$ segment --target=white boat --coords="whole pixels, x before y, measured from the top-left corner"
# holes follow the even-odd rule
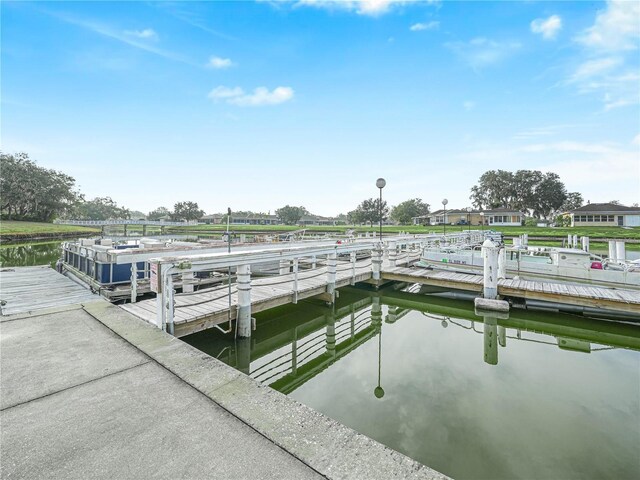
[[[550,280],[561,283],[598,285],[613,288],[640,289],[640,262],[611,262],[598,256],[582,250],[570,248],[528,247],[505,247],[506,259],[506,272],[508,278],[518,277],[527,280]],[[483,274],[483,260],[480,246],[468,247],[438,246],[425,247],[417,266],[464,273]]]

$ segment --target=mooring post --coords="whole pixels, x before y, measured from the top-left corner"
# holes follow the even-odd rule
[[[189,272],[184,272],[182,275],[182,291],[185,293],[190,293],[194,291],[194,284],[193,284],[195,277],[195,275],[193,271],[187,271]]]
[[[135,303],[137,300],[137,263],[132,261],[131,266],[131,303]]]
[[[279,265],[279,275],[285,275],[289,273],[290,273],[290,261],[288,260],[280,260]]]
[[[506,250],[503,246],[499,249],[498,262],[498,279],[506,279]]]
[[[590,248],[590,240],[588,236],[582,236],[581,240],[582,246],[583,251],[588,252],[589,252]]]
[[[526,248],[528,245],[528,234],[523,234],[522,237],[522,245]]]
[[[237,321],[237,336],[241,338],[249,338],[251,335],[251,286],[250,265],[241,265],[237,267],[237,284],[238,298]]]
[[[616,243],[613,239],[608,242],[608,253],[609,261],[615,262],[616,260]]]
[[[497,365],[498,361],[498,357],[497,326],[497,318],[490,316],[484,316],[484,361],[488,364],[493,365]]]
[[[397,242],[393,241],[389,241],[388,243],[389,257],[389,266],[392,267],[396,267],[397,265]]]
[[[354,251],[350,253],[351,269],[351,273],[352,273],[351,277],[351,281],[350,283],[352,286],[355,285],[356,267],[356,261],[357,259],[356,252]]]
[[[165,295],[164,294],[165,303],[164,307],[166,312],[165,315],[167,330],[172,336],[174,333],[174,307],[175,309],[174,300],[174,288],[172,275],[168,274],[166,277],[166,284],[164,289]]]
[[[330,303],[334,303],[335,299],[336,270],[337,264],[337,252],[332,252],[327,257],[327,293],[330,295],[331,299]]]
[[[573,235],[569,234],[567,236],[567,248],[571,248],[572,244],[572,236]]]
[[[498,275],[498,249],[494,243],[489,239],[486,239],[482,245],[482,253],[484,269],[483,274],[484,287],[483,291],[485,299],[496,299],[497,295]]]
[[[623,241],[617,241],[616,244],[616,257],[617,261],[622,262],[626,261],[626,257],[625,242]]]
[[[578,237],[577,235],[573,235],[572,247],[575,248],[579,247],[578,246]]]
[[[236,340],[237,364],[237,369],[249,376],[250,373],[251,353],[251,339],[247,338],[240,338]]]
[[[381,267],[383,262],[382,257],[383,254],[381,248],[377,247],[372,252],[372,279],[378,281],[381,279]]]
[[[293,261],[293,272],[294,276],[293,287],[293,303],[297,305],[298,299],[298,278],[299,264],[299,260],[300,259],[296,258]]]

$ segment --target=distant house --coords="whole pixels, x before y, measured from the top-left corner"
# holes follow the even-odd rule
[[[316,215],[304,215],[298,222],[299,225],[304,226],[334,226],[345,222],[341,222],[337,219],[332,217],[324,217]]]
[[[572,227],[583,226],[640,226],[640,207],[630,207],[609,203],[593,203],[585,205],[566,214],[570,217]]]
[[[253,225],[277,225],[281,224],[280,219],[275,215],[260,214],[248,215],[237,215],[231,214],[230,224]]]
[[[221,224],[224,217],[224,215],[222,214],[212,214],[210,215],[205,215],[198,220],[199,223],[206,224]]]
[[[438,210],[426,215],[413,218],[413,224],[430,225],[441,225],[445,224],[450,225],[479,225],[512,226],[521,225],[524,215],[517,210],[501,208],[481,211],[477,210],[456,209]]]

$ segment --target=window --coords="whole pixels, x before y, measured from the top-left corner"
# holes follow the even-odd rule
[[[589,222],[593,222],[593,215],[588,215],[587,217],[587,221]]]

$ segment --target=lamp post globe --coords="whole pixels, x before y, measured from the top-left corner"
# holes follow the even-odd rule
[[[382,240],[382,190],[386,185],[386,180],[383,178],[378,178],[376,181],[376,187],[379,188],[380,192],[379,203],[379,237],[380,243]]]

